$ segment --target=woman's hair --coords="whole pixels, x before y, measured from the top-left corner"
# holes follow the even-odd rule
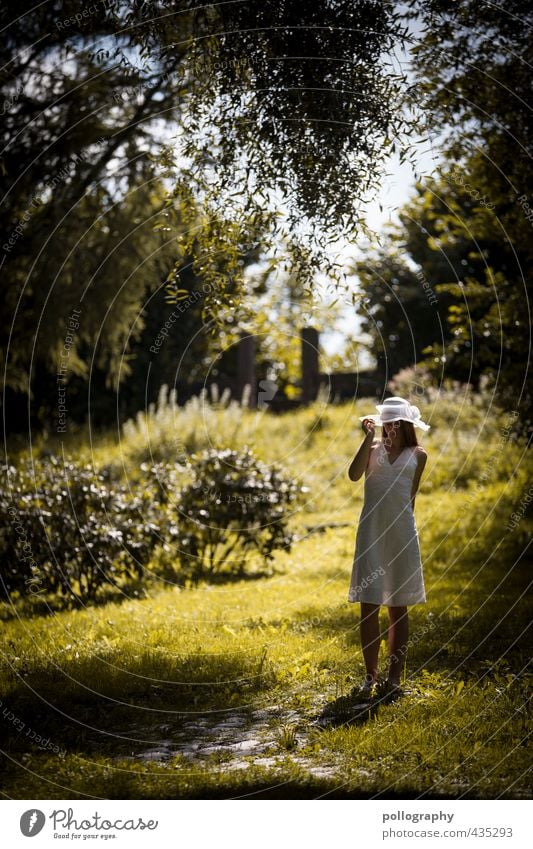
[[[405,420],[398,420],[390,423],[395,429],[399,428],[402,434],[403,442],[406,447],[413,447],[418,445],[418,442],[414,426],[412,423]],[[386,432],[384,428],[382,438],[386,438]]]

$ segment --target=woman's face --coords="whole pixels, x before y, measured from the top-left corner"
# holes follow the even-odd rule
[[[400,421],[395,421],[397,422],[385,423],[383,425],[383,433],[386,439],[390,440],[394,440],[400,438],[400,431],[401,425]]]

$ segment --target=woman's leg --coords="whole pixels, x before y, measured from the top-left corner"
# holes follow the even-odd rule
[[[374,682],[377,678],[378,662],[380,642],[379,615],[379,611],[380,605],[362,602],[361,603],[360,638],[367,676],[371,676]]]
[[[390,662],[388,680],[393,684],[399,685],[401,678],[407,653],[409,628],[408,627],[408,611],[407,606],[394,606],[388,607],[389,617],[388,639],[389,645]]]

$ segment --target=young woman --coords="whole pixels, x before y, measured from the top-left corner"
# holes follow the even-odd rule
[[[358,692],[364,696],[371,696],[377,680],[378,660],[380,642],[379,609],[382,604],[388,607],[389,620],[388,637],[390,658],[388,677],[381,687],[381,694],[398,694],[408,646],[408,606],[426,602],[418,535],[414,515],[415,498],[427,458],[425,450],[418,445],[415,429],[429,430],[429,425],[420,420],[420,410],[402,398],[392,396],[376,407],[380,414],[361,417],[365,438],[350,466],[348,474],[351,481],[357,481],[365,474],[364,503],[358,526],[348,601],[361,603],[360,636],[367,677]],[[382,427],[382,441],[374,439],[375,425]]]

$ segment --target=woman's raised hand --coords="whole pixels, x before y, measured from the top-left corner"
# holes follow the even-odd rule
[[[348,473],[350,480],[357,481],[364,473],[369,461],[370,454],[372,450],[371,442],[375,431],[375,424],[371,419],[365,418],[362,422],[362,427],[365,434],[365,438],[353,460],[349,468]]]
[[[370,434],[374,435],[375,431],[375,426],[374,422],[370,419],[367,418],[362,421],[362,428],[366,436]]]

